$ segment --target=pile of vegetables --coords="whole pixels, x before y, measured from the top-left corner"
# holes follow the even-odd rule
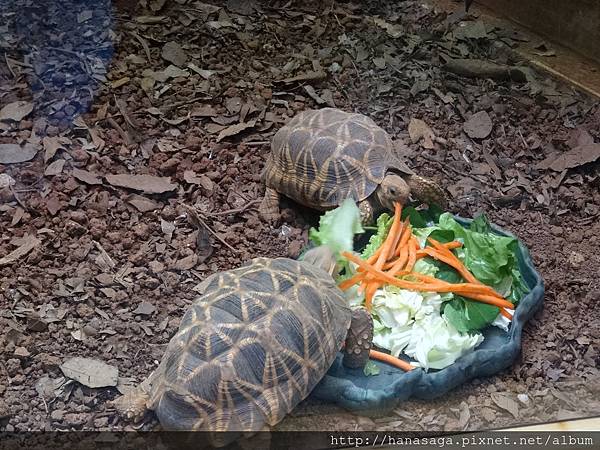
[[[366,232],[360,224],[360,213],[353,200],[346,200],[341,206],[324,214],[321,218],[318,230],[312,228],[308,236],[315,245],[327,245],[337,254],[339,271],[335,276],[340,288],[345,291],[351,307],[365,306],[372,314],[374,323],[374,345],[390,352],[390,355],[374,352],[371,356],[407,370],[419,366],[426,370],[444,368],[479,345],[484,338],[480,331],[491,325],[507,329],[518,301],[528,292],[518,268],[517,239],[494,234],[484,215],[474,218],[469,227],[462,226],[450,213],[445,213],[434,207],[420,211],[412,207],[403,208],[397,203],[393,215],[386,213],[379,216],[375,232],[360,253],[352,251],[355,235]],[[375,365],[369,365],[364,372],[370,374],[377,373]],[[397,357],[401,354],[413,361],[409,364]]]

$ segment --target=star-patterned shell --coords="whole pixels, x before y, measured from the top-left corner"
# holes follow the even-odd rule
[[[172,338],[153,379],[149,403],[164,428],[175,430],[231,431],[256,431],[278,422],[308,395],[329,369],[345,339],[351,318],[351,312],[343,295],[329,274],[305,262],[284,258],[257,258],[241,267],[212,275],[205,283],[204,293],[196,299],[185,314],[176,335]]]
[[[401,173],[412,174],[412,170],[393,154],[393,144],[387,132],[368,117],[357,113],[348,113],[332,107],[318,110],[309,110],[301,112],[275,134],[272,142],[271,151],[265,167],[264,178],[266,185],[304,205],[317,209],[327,209],[337,206],[348,197],[360,202],[371,195],[382,181],[389,168],[394,169]]]

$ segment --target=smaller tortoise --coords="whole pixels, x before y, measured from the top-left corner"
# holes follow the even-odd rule
[[[336,264],[335,258],[329,248],[321,246],[308,251],[301,261],[285,258],[256,258],[238,268],[214,274],[205,280],[202,293],[192,304],[183,317],[178,331],[170,341],[159,366],[141,385],[113,402],[118,411],[129,420],[140,420],[148,409],[154,411],[165,430],[252,433],[276,424],[310,393],[332,365],[339,350],[345,346],[343,364],[352,368],[364,367],[369,357],[373,333],[372,319],[365,309],[350,310],[343,293],[336,285],[331,275]],[[227,445],[213,434],[212,445]]]
[[[322,211],[335,208],[349,196],[358,202],[364,224],[371,223],[376,215],[386,209],[392,211],[395,201],[406,205],[411,195],[424,203],[434,203],[444,208],[446,204],[446,196],[443,189],[431,180],[417,175],[394,154],[393,145],[388,133],[363,114],[345,112],[335,108],[325,108],[318,110],[308,110],[301,112],[275,134],[262,176],[267,189],[260,207],[260,215],[267,221],[276,220],[279,216],[280,193],[303,205]]]

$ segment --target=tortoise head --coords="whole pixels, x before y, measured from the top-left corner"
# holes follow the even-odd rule
[[[331,275],[333,275],[336,269],[336,258],[332,250],[328,246],[322,245],[317,247],[316,247],[309,250],[303,255],[301,259],[306,262],[325,271]]]
[[[395,173],[388,173],[384,178],[375,192],[376,197],[382,207],[383,207],[390,211],[394,211],[394,203],[397,202],[404,205],[409,201],[410,193],[410,188],[409,186],[403,177]]]

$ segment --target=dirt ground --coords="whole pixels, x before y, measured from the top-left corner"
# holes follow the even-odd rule
[[[301,110],[329,105],[369,115],[392,135],[411,167],[443,184],[452,196],[451,211],[468,218],[483,210],[493,222],[515,233],[527,245],[546,283],[545,308],[524,329],[522,355],[513,367],[491,378],[477,379],[434,401],[407,401],[382,417],[363,417],[308,399],[279,425],[278,429],[395,430],[474,430],[600,414],[600,281],[600,180],[597,159],[600,140],[600,103],[529,69],[512,69],[512,79],[467,78],[444,68],[450,58],[479,58],[519,67],[510,50],[521,42],[514,30],[493,29],[476,18],[437,12],[420,1],[311,2],[307,1],[150,1],[134,10],[129,2],[85,2],[66,0],[43,7],[28,0],[8,0],[0,8],[0,51],[0,109],[0,139],[0,159],[0,430],[121,430],[141,427],[124,422],[107,403],[154,370],[194,293],[193,287],[214,271],[231,268],[255,256],[297,256],[317,216],[288,203],[278,227],[261,222],[256,209],[264,189],[259,178],[272,136],[288,119]],[[66,377],[59,366],[72,356],[98,359],[118,370],[118,387],[89,388]],[[186,219],[186,206],[194,207],[201,222],[195,224]],[[540,42],[539,50],[551,56],[551,44]],[[153,428],[157,422],[148,416],[141,428]],[[92,375],[105,376],[104,367]]]

